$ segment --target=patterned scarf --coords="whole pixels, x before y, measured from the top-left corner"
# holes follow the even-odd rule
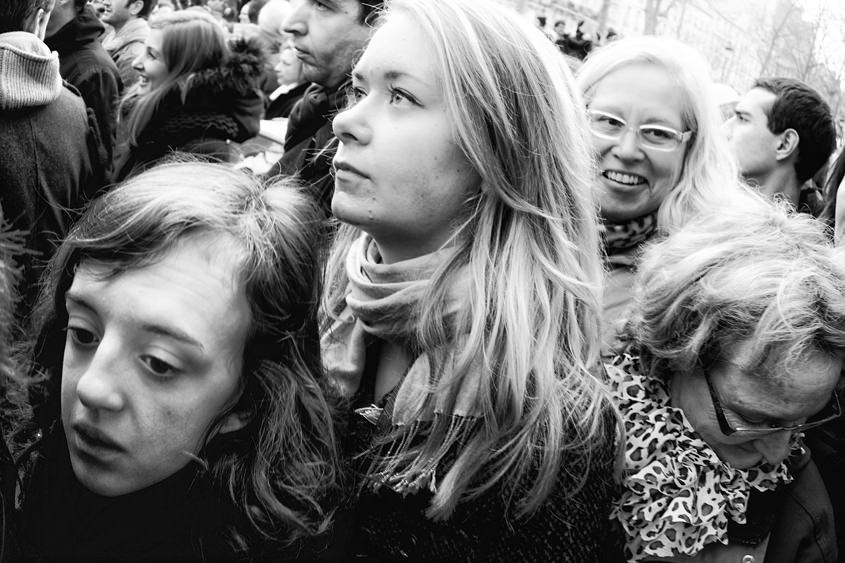
[[[600,229],[605,250],[609,256],[636,248],[649,240],[657,230],[657,211],[647,215],[623,222],[617,222],[601,221]]]
[[[347,256],[348,287],[345,308],[321,340],[325,368],[345,397],[352,398],[359,388],[364,370],[368,337],[376,337],[415,350],[423,296],[436,269],[449,257],[451,250],[445,249],[413,259],[391,264],[382,264],[375,241],[365,233],[353,244]],[[480,414],[478,398],[482,370],[474,368],[458,379],[454,368],[463,349],[463,336],[455,336],[447,345],[430,353],[424,352],[416,357],[399,385],[394,402],[391,421],[394,428],[403,429],[403,439],[393,446],[378,472],[378,481],[404,494],[426,487],[434,489],[435,470],[446,454],[468,434]],[[464,271],[455,277],[449,290],[442,320],[444,326],[452,327],[456,314],[465,306],[468,293],[468,279]],[[415,438],[438,419],[449,420],[449,430],[445,439],[436,449],[424,448],[411,460],[407,455]],[[457,385],[456,401],[450,405],[449,397],[452,385]]]
[[[670,394],[665,382],[656,377],[643,375],[638,356],[625,353],[616,357],[607,367],[613,397],[621,412],[626,430],[624,488],[611,513],[611,518],[619,521],[626,532],[626,556],[630,563],[653,557],[694,556],[710,543],[728,544],[728,520],[744,525],[750,490],[768,491],[791,481],[785,461],[776,466],[764,463],[748,469],[737,469],[723,462],[695,431],[680,409],[670,406]],[[796,437],[792,447],[801,447]]]

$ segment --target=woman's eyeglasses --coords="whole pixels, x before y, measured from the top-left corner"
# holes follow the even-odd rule
[[[691,131],[680,132],[670,127],[659,125],[651,125],[647,124],[634,127],[629,126],[624,119],[616,115],[604,111],[588,109],[587,114],[591,131],[597,137],[609,140],[620,140],[628,130],[634,131],[641,146],[660,151],[671,151],[676,149],[682,144],[690,139],[692,135]]]
[[[724,435],[739,437],[743,436],[752,437],[762,437],[781,432],[795,433],[819,426],[837,418],[842,414],[838,396],[835,390],[830,401],[825,408],[802,424],[787,426],[772,425],[760,427],[748,427],[732,426],[726,417],[717,392],[707,371],[702,369],[709,391],[720,429]]]

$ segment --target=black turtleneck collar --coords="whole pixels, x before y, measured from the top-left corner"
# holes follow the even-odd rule
[[[167,479],[140,491],[118,497],[104,497],[93,493],[84,487],[73,474],[63,430],[59,427],[45,440],[24,499],[21,536],[25,560],[43,561],[229,561],[238,558],[227,544],[227,525],[233,521],[221,494],[212,491],[198,466],[191,464]]]

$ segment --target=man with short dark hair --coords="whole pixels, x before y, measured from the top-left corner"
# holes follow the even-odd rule
[[[324,150],[334,138],[332,130],[332,118],[346,103],[346,90],[354,61],[369,39],[372,29],[370,20],[383,0],[293,0],[293,11],[285,23],[285,31],[291,34],[294,48],[302,64],[305,78],[312,83],[301,99],[292,109],[286,135],[284,157],[271,168],[269,174],[296,174],[305,184],[310,186],[325,210],[329,215],[334,184],[330,171],[334,150]]]
[[[103,162],[109,167],[112,161],[116,132],[117,110],[122,84],[117,67],[99,41],[105,29],[86,0],[55,0],[55,5],[47,25],[45,42],[53,50],[58,52],[62,77],[79,90],[87,106],[93,110],[100,133]]]
[[[21,288],[24,294],[19,309],[19,317],[26,316],[35,298],[41,266],[55,249],[55,243],[64,236],[72,223],[74,210],[81,206],[85,187],[92,183],[95,171],[90,152],[96,126],[88,116],[84,102],[77,91],[66,88],[60,75],[58,58],[42,41],[54,0],[1,0],[0,5],[0,156],[0,207],[3,219],[12,229],[26,233],[25,244],[30,253],[19,258],[23,273]]]
[[[737,103],[733,115],[724,125],[732,149],[744,177],[768,196],[785,199],[801,211],[817,216],[821,209],[821,197],[814,185],[804,186],[824,165],[835,147],[836,139],[835,125],[830,107],[817,91],[801,81],[790,78],[766,78],[757,80],[752,88]]]
[[[147,22],[148,17],[157,4],[157,0],[111,0],[109,9],[103,18],[104,22],[110,24],[112,29],[108,31],[102,40],[102,44],[117,66],[124,88],[127,89],[138,81],[139,74],[133,65],[134,60],[144,53],[145,43],[150,32]]]

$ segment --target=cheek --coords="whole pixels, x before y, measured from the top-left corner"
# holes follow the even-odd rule
[[[658,177],[657,180],[666,184],[663,191],[667,193],[676,185],[680,178],[683,167],[683,156],[678,156],[670,153],[659,157],[652,160],[655,173]]]
[[[68,351],[66,347],[62,365],[61,383],[60,388],[61,400],[63,404],[72,404],[76,398],[76,388],[84,368],[79,365],[79,361],[74,359]]]
[[[599,163],[600,161],[608,156],[613,146],[613,143],[597,138],[593,135],[593,140],[591,144],[594,156]]]

